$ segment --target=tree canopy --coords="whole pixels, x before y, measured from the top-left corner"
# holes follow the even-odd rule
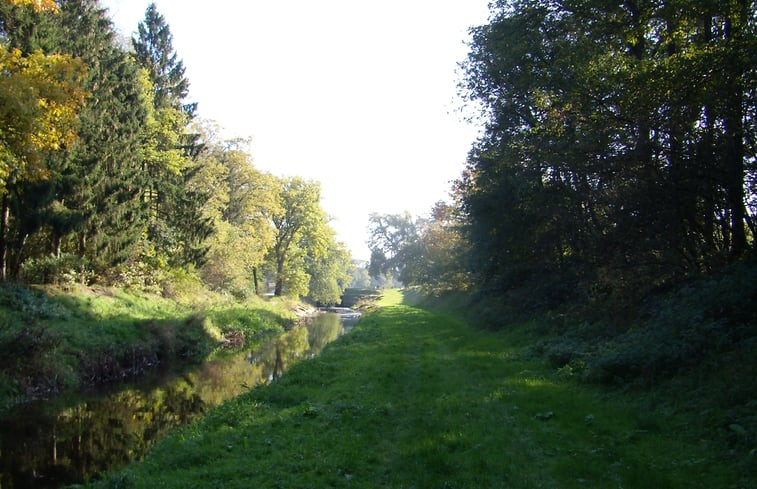
[[[221,139],[212,124],[196,118],[196,104],[187,101],[189,83],[183,63],[173,48],[170,28],[154,3],[149,5],[128,50],[118,40],[112,24],[96,0],[6,0],[0,1],[0,190],[0,282],[8,279],[32,282],[99,282],[166,292],[175,277],[201,282],[210,288],[240,296],[262,292],[259,287],[275,281],[277,294],[311,295],[314,301],[336,303],[348,280],[349,252],[336,238],[320,205],[320,185],[296,177],[278,178],[256,169],[243,141]]]
[[[570,298],[594,299],[640,297],[646,291],[712,270],[743,255],[755,240],[755,76],[757,71],[754,3],[747,0],[654,2],[639,0],[610,3],[591,0],[537,1],[496,1],[488,24],[473,29],[470,53],[465,63],[463,88],[470,100],[482,108],[487,123],[484,133],[471,151],[466,171],[456,187],[467,220],[466,233],[471,245],[472,266],[485,284],[500,290],[527,284],[545,301],[555,304]]]

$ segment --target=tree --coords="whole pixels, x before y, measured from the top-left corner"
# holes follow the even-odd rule
[[[330,231],[326,251],[319,256],[311,256],[307,274],[311,276],[308,293],[309,298],[315,302],[325,305],[334,305],[340,303],[345,289],[351,282],[351,255],[344,244],[336,241],[333,231]]]
[[[81,84],[87,70],[81,62],[67,55],[46,55],[39,51],[24,56],[20,50],[0,46],[0,124],[0,195],[7,193],[9,184],[21,181],[33,181],[46,178],[49,172],[45,167],[44,153],[70,146],[76,139],[75,125],[76,117],[87,96]]]
[[[273,243],[274,231],[270,217],[278,212],[278,181],[273,177],[255,169],[248,154],[238,148],[236,142],[220,142],[206,141],[204,150],[199,159],[202,168],[194,184],[208,191],[211,196],[203,210],[203,215],[213,223],[214,230],[208,241],[209,247],[208,259],[201,269],[203,278],[214,288],[241,292],[251,287],[257,294],[258,274]]]
[[[470,274],[467,269],[465,259],[467,248],[467,243],[462,234],[460,217],[458,212],[453,206],[441,201],[436,203],[432,209],[429,218],[419,221],[419,238],[405,254],[407,263],[403,281],[409,284],[420,285],[430,292],[437,293],[446,291],[467,289],[471,283]]]
[[[72,145],[76,138],[75,122],[87,96],[82,84],[87,71],[83,63],[67,54],[44,55],[40,50],[24,55],[19,49],[0,44],[0,201],[0,280],[5,280],[7,274],[11,208],[19,209],[18,198],[24,185],[48,179],[51,172],[45,161],[45,153]],[[13,275],[17,274],[21,259],[21,251],[30,231],[16,229],[15,262]],[[12,5],[29,4],[39,11],[48,10],[57,12],[57,6],[48,2],[17,2],[7,2]],[[2,27],[8,28],[8,16],[3,16]]]
[[[204,262],[208,250],[204,242],[212,231],[210,223],[201,217],[203,204],[209,197],[205,190],[195,187],[189,190],[188,183],[201,168],[194,162],[202,149],[197,143],[197,135],[186,134],[187,123],[194,115],[196,104],[185,103],[189,88],[189,82],[185,75],[185,68],[173,48],[171,30],[153,2],[146,10],[144,20],[138,24],[138,36],[131,39],[137,62],[147,72],[149,83],[144,84],[149,92],[148,125],[143,146],[143,171],[149,182],[143,198],[150,204],[149,238],[159,251],[173,267],[187,264],[200,265]]]
[[[636,297],[651,289],[711,270],[742,255],[751,239],[745,236],[751,219],[746,210],[744,190],[753,173],[754,149],[745,143],[754,139],[754,128],[745,123],[753,94],[742,82],[754,79],[755,61],[754,10],[750,2],[738,0],[723,2],[655,2],[541,1],[496,2],[489,24],[474,29],[464,85],[470,99],[481,105],[489,124],[470,154],[468,167],[457,187],[466,217],[466,234],[471,244],[471,263],[487,287],[503,290],[527,286],[541,305],[562,303],[567,300]]]
[[[138,68],[127,53],[117,46],[115,32],[104,10],[93,0],[68,0],[61,3],[61,11],[50,37],[57,49],[81,58],[89,68],[86,86],[92,95],[79,120],[79,140],[61,162],[62,186],[56,192],[56,200],[60,206],[76,216],[67,229],[61,229],[53,241],[64,240],[63,249],[87,258],[101,274],[132,257],[144,237],[146,204],[140,199],[146,182],[141,171],[141,143],[147,115],[142,81]]]
[[[320,206],[320,185],[315,182],[306,181],[298,177],[283,178],[280,183],[280,210],[271,217],[276,233],[270,255],[275,268],[275,295],[280,296],[286,293],[294,296],[307,294],[310,277],[305,270],[305,258],[308,254],[315,259],[319,259],[325,252],[328,245],[328,228],[325,214]]]
[[[169,27],[164,18],[158,11],[154,2],[146,8],[144,20],[138,24],[138,36],[132,38],[132,44],[137,62],[147,70],[155,88],[155,93],[153,102],[156,110],[167,107],[177,109],[192,117],[196,108],[196,104],[187,104],[185,100],[189,91],[189,82],[185,75],[185,67],[174,50],[172,44],[173,37]]]
[[[408,214],[402,215],[387,215],[371,214],[371,221],[369,246],[372,252],[370,267],[374,278],[389,273],[395,274],[404,284],[422,286],[430,292],[438,292],[452,290],[465,290],[469,285],[469,275],[463,262],[466,251],[465,242],[461,232],[458,213],[452,206],[438,201],[433,208],[429,217],[414,219]]]
[[[369,217],[369,233],[368,246],[371,251],[371,257],[369,269],[371,276],[375,278],[380,275],[389,273],[403,281],[403,276],[407,263],[404,255],[408,252],[410,245],[418,241],[418,231],[416,223],[410,213],[406,212],[402,214],[384,214],[372,213]]]
[[[38,12],[43,11],[49,11],[56,12],[58,11],[58,7],[54,0],[4,0],[4,2],[14,6],[27,7],[32,9]]]

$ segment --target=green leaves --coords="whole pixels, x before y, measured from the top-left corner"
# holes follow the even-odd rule
[[[349,267],[349,255],[343,245],[336,242],[334,232],[328,224],[328,219],[320,204],[320,184],[297,177],[280,179],[279,209],[272,214],[272,221],[277,233],[270,254],[270,259],[275,269],[275,295],[305,296],[311,293],[314,300],[330,304],[339,302],[341,294],[347,284],[347,271]]]
[[[744,47],[756,43],[746,2],[705,3],[678,2],[626,4],[566,1],[504,2],[494,6],[490,24],[474,28],[470,54],[463,65],[468,97],[485,108],[488,127],[470,154],[468,168],[457,187],[468,219],[473,263],[487,285],[503,289],[524,286],[530,290],[546,278],[568,285],[561,291],[551,287],[541,304],[559,305],[569,300],[595,300],[592,290],[601,288],[621,302],[645,291],[721,265],[746,250],[748,217],[745,205],[755,194],[746,182],[754,181],[754,147],[743,144],[757,135],[744,110],[753,106],[753,93],[741,82],[755,73],[754,57],[745,56]]]

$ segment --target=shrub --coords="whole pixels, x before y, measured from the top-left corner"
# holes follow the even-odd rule
[[[757,274],[757,265],[748,262],[734,265],[715,276],[692,283],[654,302],[646,312],[646,318],[624,333],[601,345],[591,362],[587,375],[590,380],[606,383],[636,379],[649,385],[680,370],[695,366],[712,355],[732,350],[740,343],[757,337],[757,283],[754,279]]]
[[[27,283],[64,285],[83,284],[88,284],[94,279],[95,275],[88,261],[84,258],[77,255],[65,253],[58,256],[52,255],[26,260],[22,265],[20,272],[20,278]]]
[[[20,286],[2,286],[0,289],[0,307],[3,307],[27,321],[50,319],[68,319],[70,315],[70,311],[62,305],[50,299],[44,294],[31,288]],[[0,328],[4,323],[0,320]]]
[[[204,289],[202,281],[198,273],[193,269],[175,268],[165,271],[163,279],[161,283],[162,289],[162,294],[164,297],[174,299],[180,302],[186,302],[192,298],[200,294]]]

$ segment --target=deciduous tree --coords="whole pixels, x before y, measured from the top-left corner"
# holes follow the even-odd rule
[[[485,132],[470,153],[468,168],[458,186],[467,220],[473,267],[488,287],[503,290],[526,285],[552,305],[574,298],[633,297],[651,289],[711,270],[743,254],[753,238],[747,235],[752,218],[746,210],[748,183],[754,180],[754,127],[750,124],[754,93],[743,82],[754,79],[755,15],[754,3],[746,0],[719,2],[655,2],[543,1],[496,1],[489,23],[474,29],[469,58],[464,64],[464,90],[481,106],[488,121]]]
[[[82,84],[87,70],[82,62],[67,54],[44,54],[40,49],[24,54],[14,43],[10,32],[5,32],[7,44],[0,42],[0,280],[5,280],[8,271],[9,249],[13,240],[14,264],[11,273],[16,276],[22,259],[22,249],[29,235],[34,229],[24,229],[21,225],[19,200],[25,186],[50,178],[51,170],[45,160],[45,153],[71,146],[76,139],[76,120],[87,96]],[[57,6],[53,2],[6,1],[6,5],[29,5],[38,11],[57,11]],[[9,21],[15,12],[4,10],[1,24],[4,30],[15,23]],[[12,217],[11,208],[15,210]]]
[[[283,178],[280,183],[280,211],[271,217],[276,232],[270,258],[275,268],[275,295],[280,296],[286,293],[290,295],[307,295],[310,277],[305,268],[305,258],[308,254],[315,259],[319,259],[325,252],[328,242],[328,229],[326,217],[320,205],[320,184],[304,180],[298,177]]]

